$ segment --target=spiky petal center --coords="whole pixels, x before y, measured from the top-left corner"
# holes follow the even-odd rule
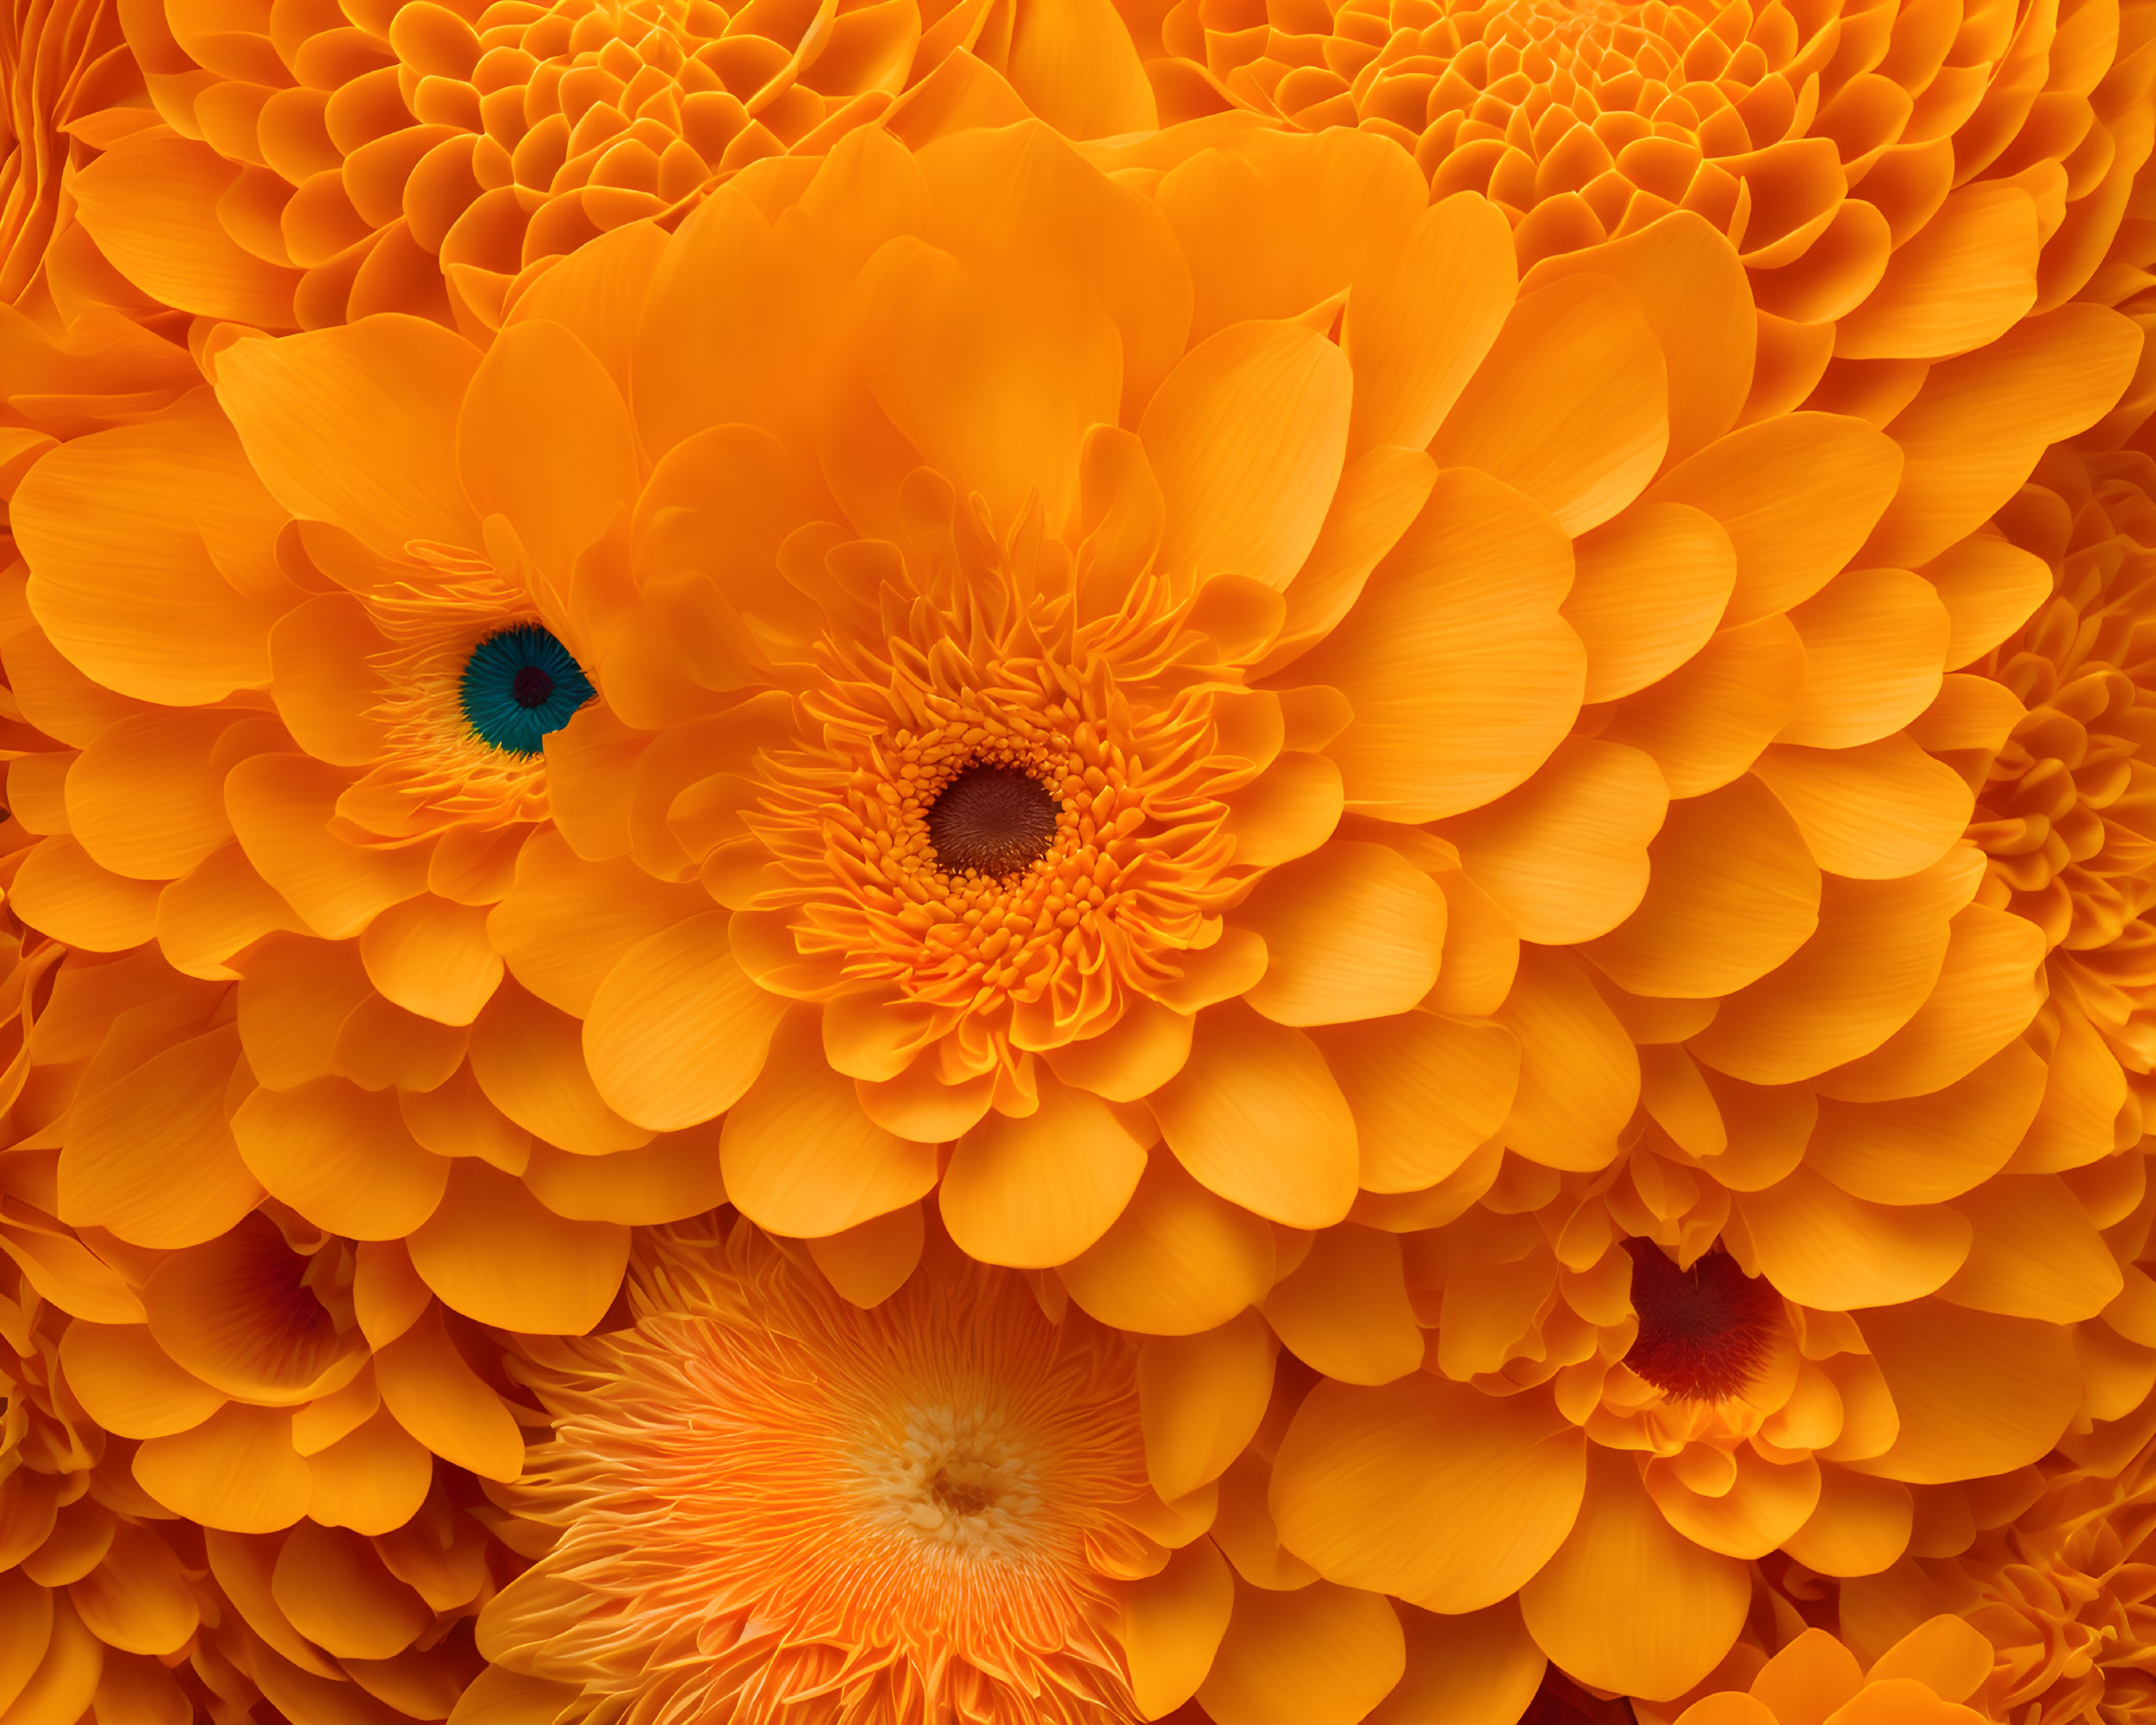
[[[1748,1277],[1728,1253],[1714,1250],[1683,1270],[1652,1242],[1635,1238],[1623,1242],[1634,1262],[1631,1298],[1639,1322],[1638,1335],[1623,1361],[1633,1372],[1668,1395],[1683,1400],[1720,1401],[1741,1394],[1753,1384],[1768,1350],[1780,1298],[1763,1278]]]

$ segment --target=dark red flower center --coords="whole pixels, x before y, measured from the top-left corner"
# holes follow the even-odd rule
[[[536,665],[526,664],[515,670],[511,687],[512,696],[519,707],[528,709],[542,707],[551,696],[556,687],[554,680],[545,670]]]
[[[1642,1379],[1679,1400],[1718,1401],[1740,1393],[1750,1385],[1767,1354],[1781,1298],[1763,1278],[1747,1277],[1729,1254],[1717,1249],[1683,1270],[1651,1241],[1634,1237],[1623,1242],[1633,1261],[1631,1298],[1639,1320],[1638,1334],[1623,1362]]]
[[[927,831],[939,865],[950,875],[972,871],[984,877],[1002,878],[1015,875],[1045,856],[1055,838],[1061,806],[1040,782],[1025,772],[1009,767],[980,764],[964,769],[943,788],[926,813]]]

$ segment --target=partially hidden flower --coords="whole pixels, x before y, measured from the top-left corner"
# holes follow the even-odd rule
[[[1958,1616],[1942,1613],[1916,1626],[1866,1666],[1843,1641],[1820,1628],[1807,1628],[1762,1664],[1743,1687],[1716,1685],[1675,1716],[1679,1725],[1792,1725],[1795,1721],[1816,1721],[1821,1725],[1978,1725],[1978,1721],[2013,1716],[1978,1709],[1985,1705],[1984,1688],[1993,1652],[1983,1635]]]
[[[2084,291],[2113,303],[2141,281],[2128,259],[2106,260],[2149,146],[2150,10],[2101,0],[2031,9],[1991,0],[1943,9],[1909,3],[1712,8],[1678,3],[1438,3],[1438,0],[1355,0],[1338,7],[1179,0],[1170,7],[1126,7],[1167,120],[1239,109],[1299,130],[1351,126],[1393,139],[1430,178],[1435,196],[1474,189],[1506,210],[1524,264],[1633,233],[1675,208],[1696,211],[1725,232],[1744,257],[1773,350],[1814,382],[1833,356],[1825,389],[1874,381],[1872,361],[1920,362],[1966,351]]]
[[[390,0],[275,19],[265,4],[227,19],[182,4],[130,9],[125,23],[163,121],[119,141],[78,179],[84,222],[105,257],[144,292],[186,311],[267,328],[315,327],[379,311],[405,312],[481,327],[499,322],[508,294],[588,240],[644,219],[672,224],[718,185],[755,164],[819,156],[852,128],[886,123],[921,139],[952,125],[1005,123],[1037,109],[1081,136],[1153,128],[1156,105],[1125,30],[1106,0],[1038,0],[950,8],[889,0],[817,9],[727,9],[703,0],[439,5],[433,0]]]
[[[969,1261],[938,1241],[900,1292],[864,1311],[739,1220],[657,1230],[641,1236],[630,1275],[629,1324],[583,1340],[522,1342],[515,1367],[552,1417],[553,1431],[504,1500],[553,1542],[482,1611],[477,1643],[492,1663],[461,1704],[459,1717],[513,1704],[532,1719],[726,1716],[747,1724],[816,1714],[910,1725],[954,1716],[994,1725],[1078,1725],[1161,1717],[1195,1696],[1209,1717],[1226,1722],[1360,1717],[1400,1680],[1408,1655],[1395,1609],[1380,1597],[1318,1583],[1278,1591],[1243,1585],[1206,1535],[1216,1494],[1205,1489],[1165,1502],[1155,1486],[1193,1485],[1187,1464],[1238,1447],[1217,1424],[1256,1424],[1271,1364],[1261,1329],[1249,1331],[1257,1402],[1180,1399],[1133,1339],[1072,1312],[1052,1323],[1021,1276]]]

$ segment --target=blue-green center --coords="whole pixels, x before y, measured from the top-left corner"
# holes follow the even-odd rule
[[[551,632],[535,624],[520,624],[486,638],[472,651],[460,681],[463,712],[478,736],[490,745],[514,754],[534,755],[541,752],[545,736],[563,727],[595,691],[576,661]]]

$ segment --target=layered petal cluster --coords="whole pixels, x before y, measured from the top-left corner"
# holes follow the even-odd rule
[[[118,9],[100,0],[22,0],[0,19],[0,305],[50,314],[111,276],[74,221],[73,175],[102,147],[147,121],[142,79],[123,39]]]
[[[499,323],[507,296],[589,239],[642,220],[672,224],[720,184],[757,162],[819,156],[851,128],[885,123],[919,137],[955,123],[1001,123],[1037,109],[1081,137],[1153,128],[1156,105],[1125,30],[1106,0],[1004,0],[999,6],[855,0],[835,5],[658,0],[621,5],[372,0],[297,15],[260,0],[235,10],[179,1],[127,10],[128,40],[144,67],[159,121],[118,140],[78,178],[82,220],[104,256],[142,292],[182,310],[267,328],[316,327],[384,310],[479,327]]]
[[[1765,1662],[1743,1686],[1716,1685],[1675,1716],[1679,1725],[1794,1725],[1794,1722],[1819,1722],[1819,1725],[1976,1725],[1982,1720],[2022,1716],[1986,1710],[1984,1690],[1994,1660],[1992,1647],[1966,1621],[1942,1613],[1920,1623],[1865,1666],[1845,1643],[1819,1628],[1806,1629]]]
[[[1350,126],[1393,138],[1430,177],[1434,191],[1482,190],[1508,213],[1525,264],[1638,230],[1675,208],[1699,212],[1741,251],[1783,363],[1816,369],[1828,359],[1926,361],[1966,351],[2088,289],[2113,302],[2139,283],[2123,264],[2099,276],[2151,143],[2149,8],[2113,0],[2072,0],[2031,9],[1995,0],[1962,5],[1862,4],[1493,3],[1183,0],[1167,5],[1125,5],[1167,119],[1241,109],[1299,130]]]
[[[1196,1696],[1209,1718],[1230,1722],[1360,1717],[1399,1680],[1407,1658],[1401,1623],[1383,1597],[1322,1584],[1287,1591],[1244,1586],[1206,1535],[1216,1494],[1192,1488],[1224,1459],[1218,1426],[1262,1411],[1272,1358],[1261,1325],[1248,1331],[1256,1406],[1192,1399],[1134,1340],[1069,1311],[1053,1321],[1019,1275],[970,1262],[938,1238],[901,1290],[864,1311],[745,1221],[715,1221],[644,1234],[631,1268],[628,1325],[581,1341],[522,1341],[516,1369],[551,1414],[555,1429],[508,1500],[552,1543],[481,1613],[478,1644],[491,1662],[458,1716],[725,1718],[747,1725],[809,1718],[908,1725],[941,1719],[1077,1725],[1160,1717]]]
[[[2152,1676],[2151,1535],[2156,1494],[2146,1410],[2114,1429],[2074,1442],[2016,1486],[2005,1514],[1984,1516],[1955,1534],[1950,1521],[1922,1551],[1878,1577],[1845,1585],[1840,1605],[1844,1634],[1860,1652],[1897,1635],[1911,1617],[1932,1610],[1957,1613],[1985,1638],[1991,1650],[1980,1692],[1968,1697],[1990,1717],[2052,1723],[2084,1719],[2136,1720],[2156,1706],[2156,1676]]]

